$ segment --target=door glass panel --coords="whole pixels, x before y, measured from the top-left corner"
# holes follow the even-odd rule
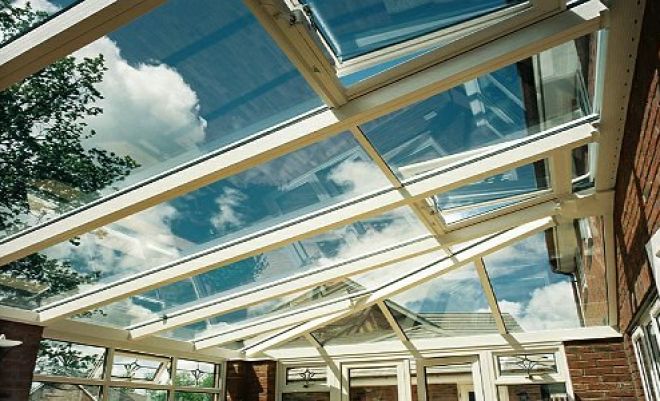
[[[472,363],[468,363],[431,365],[423,367],[424,371],[424,387],[426,394],[426,401],[471,401],[475,399],[475,394],[472,369]],[[415,377],[411,380],[412,400],[417,401],[419,396],[417,387],[418,381],[415,373]]]
[[[523,384],[503,386],[498,386],[498,391],[499,401],[567,401],[569,400],[564,383],[553,383],[551,384]]]
[[[330,401],[330,392],[297,392],[295,393],[282,393],[282,401]]]
[[[349,397],[350,401],[398,401],[398,392],[397,369],[393,366],[387,367],[349,368]]]

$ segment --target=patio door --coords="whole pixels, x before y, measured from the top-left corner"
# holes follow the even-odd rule
[[[481,373],[477,356],[465,358],[438,358],[417,360],[411,379],[412,401],[484,401],[481,380]]]

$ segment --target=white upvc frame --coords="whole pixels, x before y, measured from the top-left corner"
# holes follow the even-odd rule
[[[531,0],[522,4],[515,5],[448,27],[342,62],[335,56],[333,51],[305,13],[299,0],[281,0],[265,3],[260,0],[244,0],[264,27],[297,67],[313,88],[332,106],[339,106],[349,99],[354,98],[457,55],[547,17],[565,10],[565,2],[561,0]],[[362,70],[424,50],[428,51],[412,60],[346,88],[339,82],[338,77]]]
[[[660,327],[658,320],[660,313],[660,301],[656,300],[654,304],[641,316],[636,328],[632,334],[631,339],[636,358],[644,392],[647,400],[653,400],[660,396],[660,361],[653,354],[653,346],[660,350]],[[647,336],[648,325],[654,334],[656,343],[652,344],[653,339]],[[648,363],[651,377],[649,377],[645,364]]]
[[[480,365],[480,359],[478,355],[473,356],[459,357],[445,357],[416,359],[416,380],[418,399],[413,401],[427,401],[427,391],[426,368],[434,366],[456,365],[458,364],[465,365],[469,364],[471,368],[472,380],[476,401],[484,401],[485,399],[482,371]],[[467,398],[459,398],[460,401],[467,401]]]
[[[341,368],[341,376],[340,380],[341,390],[341,401],[350,401],[350,369],[356,369],[387,368],[395,368],[396,372],[396,384],[398,392],[398,400],[411,400],[410,371],[410,365],[408,360],[374,360],[366,362],[343,362],[340,364]]]
[[[5,264],[155,205],[246,169],[323,139],[451,88],[456,85],[599,29],[603,23],[601,14],[607,10],[598,0],[592,0],[490,42],[486,46],[476,47],[423,70],[354,99],[334,110],[321,111],[306,119],[261,132],[239,143],[230,145],[214,153],[123,190],[37,226],[0,240],[0,264]],[[46,26],[62,17],[71,16],[70,24],[81,23],[73,13],[75,7],[60,16],[28,33],[20,42],[32,43],[39,38]],[[18,51],[13,58],[19,62],[29,56]],[[85,23],[100,23],[105,20],[93,18]],[[121,0],[96,0],[114,3]]]
[[[168,392],[168,397],[170,401],[174,400],[174,392],[179,391],[201,393],[215,394],[218,401],[225,401],[226,371],[227,367],[225,361],[207,361],[200,359],[199,355],[191,360],[212,364],[216,367],[216,386],[212,388],[200,387],[179,386],[175,385],[175,378],[178,358],[175,356],[159,354],[147,354],[143,352],[128,351],[111,347],[105,347],[105,359],[103,363],[103,374],[98,379],[37,374],[33,375],[32,382],[72,384],[92,386],[99,386],[101,390],[101,401],[108,401],[109,388],[126,388],[156,390],[164,390]],[[117,352],[135,353],[136,356],[161,359],[169,361],[170,382],[162,384],[146,381],[134,381],[111,377],[113,362]]]
[[[184,278],[210,270],[290,243],[368,217],[383,213],[425,198],[436,193],[453,189],[470,182],[477,181],[498,173],[544,158],[548,152],[571,149],[593,141],[595,130],[590,123],[577,124],[572,123],[541,133],[517,140],[510,141],[471,158],[405,181],[399,189],[390,187],[296,219],[294,223],[288,222],[201,252],[137,275],[122,279],[104,287],[70,297],[39,309],[40,320],[46,321],[71,315],[83,311]]]

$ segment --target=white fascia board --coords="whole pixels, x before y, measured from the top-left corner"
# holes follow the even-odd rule
[[[120,329],[85,322],[69,320],[62,320],[45,327],[43,337],[58,340],[67,341],[103,347],[111,347],[131,351],[170,355],[188,359],[218,362],[227,359],[242,358],[242,353],[238,351],[219,348],[215,348],[201,351],[196,350],[190,342],[154,336],[140,340],[130,340],[128,331]]]
[[[167,314],[167,319],[157,319],[133,326],[128,328],[133,339],[189,324],[207,318],[224,314],[312,288],[323,283],[358,274],[440,249],[437,241],[431,237],[425,236],[401,245],[379,249],[371,253],[327,266],[323,266],[315,269],[239,292]]]
[[[142,292],[252,256],[256,255],[355,221],[380,214],[440,192],[449,190],[537,160],[556,150],[573,148],[591,141],[595,131],[591,124],[586,123],[571,127],[562,127],[510,142],[497,150],[481,154],[473,159],[457,163],[404,182],[401,189],[391,188],[377,191],[357,199],[353,199],[297,219],[293,223],[287,222],[280,225],[193,255],[183,259],[119,281],[102,288],[68,298],[40,309],[40,320],[45,321],[77,313],[135,294]]]
[[[162,4],[165,0],[87,0],[81,2],[70,9],[38,26],[7,44],[3,46],[0,52],[0,90],[5,89],[12,84],[41,69],[60,58],[64,57],[113,30]]]
[[[451,88],[459,84],[599,29],[601,25],[601,13],[606,9],[597,1],[593,0],[583,4],[445,61],[352,100],[338,108],[317,113],[313,117],[259,134],[237,144],[233,144],[211,155],[164,173],[159,176],[70,212],[39,226],[28,229],[0,241],[0,266],[150,207],[295,150],[327,138],[352,127],[382,116]]]
[[[279,316],[275,318],[269,316],[232,327],[228,327],[223,330],[213,334],[210,334],[204,338],[194,342],[196,350],[198,350],[220,345],[252,337],[275,330],[289,327],[295,325],[320,317],[350,310],[352,305],[352,300],[342,300],[342,301],[331,303],[323,307],[311,309],[301,308],[284,312]]]
[[[570,149],[587,143],[592,140],[595,130],[591,124],[585,123],[575,126],[563,126],[525,138],[509,142],[497,150],[481,154],[470,160],[462,161],[404,182],[401,189],[389,188],[362,196],[302,217],[219,246],[108,285],[104,287],[71,297],[39,309],[41,321],[46,321],[70,315],[139,293],[249,257],[253,256],[361,219],[378,215],[437,193],[449,190],[543,158],[551,152],[562,149]]]
[[[38,313],[34,311],[22,309],[4,305],[0,305],[0,319],[16,322],[29,324],[34,325],[40,325],[38,318]]]
[[[292,330],[282,332],[261,343],[252,346],[246,349],[247,355],[252,356],[260,353],[268,349],[286,342],[304,333],[310,332],[375,304],[414,287],[422,283],[455,270],[471,262],[475,259],[483,257],[529,236],[542,231],[555,225],[553,218],[545,218],[524,224],[475,244],[468,248],[450,257],[431,265],[422,267],[417,271],[402,278],[398,277],[356,302],[352,309],[346,312],[330,315],[306,322]]]

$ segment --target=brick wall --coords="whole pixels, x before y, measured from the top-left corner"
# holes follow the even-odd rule
[[[227,363],[226,390],[227,401],[275,401],[276,396],[275,392],[276,388],[276,374],[277,364],[273,361],[232,361]]]
[[[23,401],[27,400],[31,383],[40,340],[41,340],[43,328],[39,326],[28,325],[0,320],[0,334],[5,334],[8,339],[23,341],[23,344],[17,347],[9,349],[1,358],[0,363],[0,401]]]
[[[616,339],[614,340],[584,341],[569,342],[565,344],[566,353],[576,401],[632,401],[638,399],[630,368],[630,364],[623,340]]]
[[[457,384],[427,384],[427,396],[429,401],[459,401],[458,388]],[[412,400],[416,401],[418,396],[417,389],[417,385],[412,385],[411,388]]]

